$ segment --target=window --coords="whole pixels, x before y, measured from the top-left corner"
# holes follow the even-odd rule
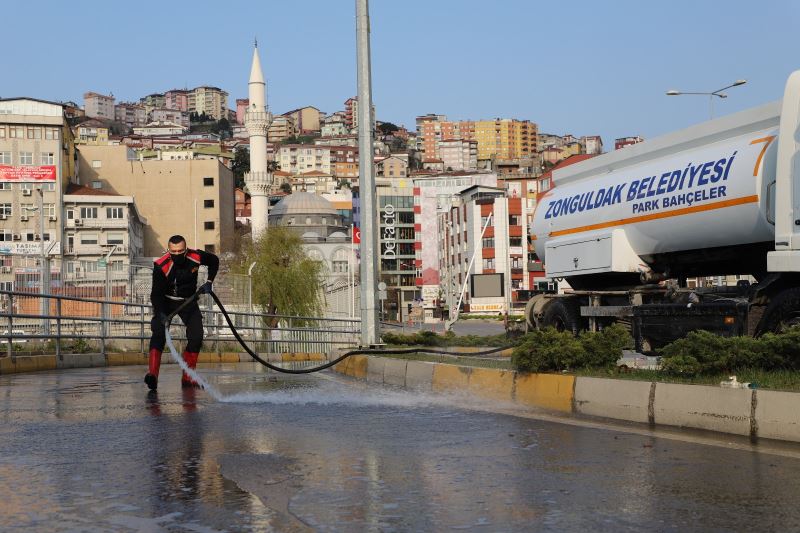
[[[6,130],[5,126],[1,125],[0,126],[0,138],[5,138],[6,136]]]
[[[489,217],[487,216],[482,216],[481,219],[481,228],[483,228],[486,224]],[[493,226],[493,221],[489,223],[489,226]]]
[[[20,190],[33,190],[33,183],[28,182],[24,182],[19,184],[20,186]]]
[[[56,212],[55,211],[55,204],[51,203],[45,203],[47,204],[43,204],[44,216],[47,217],[51,218],[55,217]]]
[[[13,291],[13,282],[7,281],[9,282],[0,282],[0,290],[5,291]]]
[[[12,190],[12,184],[9,182],[0,182],[0,190]]]
[[[86,245],[94,245],[98,244],[98,234],[94,233],[84,233],[80,235],[80,243]]]
[[[106,207],[106,219],[120,219],[124,218],[123,207]]]
[[[11,231],[6,229],[2,229],[1,231],[0,229],[0,242],[12,241],[13,235]]]
[[[107,238],[107,244],[124,244],[124,234],[120,232],[111,232],[113,233],[108,233]]]
[[[207,230],[211,230],[215,229],[215,222],[213,221],[205,221],[204,224],[204,229]]]
[[[511,258],[511,268],[521,268],[521,258],[516,257],[512,257],[514,258]]]
[[[203,180],[203,185],[206,186],[213,186],[214,184],[214,178],[212,177],[204,177]]]
[[[41,139],[42,132],[40,127],[28,127],[27,130],[27,138],[30,139]]]
[[[24,138],[23,126],[9,126],[9,137],[12,138]]]
[[[207,252],[215,253],[215,245],[211,244],[207,244],[204,246],[204,250]]]
[[[41,156],[41,165],[53,165],[54,163],[54,153],[50,152],[42,152],[40,158]]]
[[[306,225],[311,225],[312,221],[311,217],[306,217],[305,222]]]
[[[55,140],[59,139],[59,130],[56,128],[45,128],[45,139],[50,140]]]
[[[12,212],[12,204],[10,203],[0,203],[0,215],[2,215],[11,216]]]
[[[80,207],[80,218],[85,219],[94,219],[98,218],[98,207]]]
[[[33,165],[33,153],[31,152],[21,152],[19,153],[20,159],[20,165]]]
[[[509,215],[509,225],[518,226],[521,222],[520,223],[521,217],[518,215]]]
[[[204,200],[204,208],[213,208],[214,206],[214,200],[212,199],[210,200]]]
[[[28,232],[27,234],[26,232],[26,239],[28,242],[37,241],[39,240],[38,236],[39,235],[32,232]]]
[[[484,258],[483,261],[483,269],[494,269],[495,267],[495,258]]]
[[[42,183],[40,188],[44,191],[54,191],[55,189],[55,183],[51,182],[47,183]]]
[[[509,242],[509,246],[515,247],[519,247],[522,246],[522,238],[520,237],[510,237]]]
[[[11,153],[10,151],[0,151],[0,164],[3,164],[8,165],[12,164]]]
[[[494,238],[483,238],[482,241],[482,247],[485,248],[494,248]]]
[[[109,267],[111,271],[113,271],[120,272],[124,270],[124,265],[123,261],[119,260],[114,260],[109,263]]]
[[[332,271],[335,273],[348,273],[348,266],[349,262],[348,251],[344,249],[337,249],[334,253],[332,257]]]
[[[102,166],[102,162],[99,160],[92,160],[91,164],[92,168],[101,168]]]

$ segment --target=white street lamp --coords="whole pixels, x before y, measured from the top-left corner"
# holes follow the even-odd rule
[[[727,89],[745,84],[748,80],[741,79],[734,81],[734,83],[711,92],[689,92],[672,89],[666,92],[666,96],[693,95],[700,95],[709,96],[710,114],[710,118],[713,119],[713,101],[715,96],[722,99],[727,98],[727,95],[721,92]]]

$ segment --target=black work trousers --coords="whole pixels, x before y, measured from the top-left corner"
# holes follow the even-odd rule
[[[203,338],[203,328],[201,311],[196,301],[190,304],[179,312],[178,315],[186,326],[186,333],[187,339],[186,352],[194,353],[198,353],[201,349]],[[149,348],[155,348],[163,352],[166,341],[165,330],[163,322],[168,314],[172,313],[183,302],[167,300],[167,307],[156,311],[151,321],[151,329],[152,333]]]

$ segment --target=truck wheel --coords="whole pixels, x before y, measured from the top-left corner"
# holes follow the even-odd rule
[[[543,327],[552,327],[558,331],[568,331],[577,335],[582,328],[580,313],[578,307],[574,301],[561,298],[556,298],[546,308],[543,314],[542,321]]]
[[[770,303],[765,310],[758,333],[758,335],[769,332],[779,332],[791,326],[800,325],[800,286],[780,292]]]

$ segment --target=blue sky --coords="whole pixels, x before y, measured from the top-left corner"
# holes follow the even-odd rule
[[[601,134],[608,150],[616,137],[639,134],[649,138],[708,119],[709,99],[698,96],[666,97],[667,89],[711,91],[744,77],[748,84],[729,90],[729,99],[715,101],[715,116],[727,114],[781,98],[787,74],[800,67],[800,47],[796,37],[800,23],[800,2],[790,1],[583,1],[375,0],[371,1],[373,93],[378,119],[414,127],[414,116],[429,113],[445,114],[452,119],[511,117],[536,121],[544,133]],[[345,99],[356,94],[354,0],[192,2],[38,1],[4,1],[3,52],[0,97],[25,96],[82,102],[83,91],[112,92],[120,100],[135,100],[149,93],[204,84],[222,86],[234,98],[245,97],[253,37],[257,34],[273,113],[311,104],[329,113],[342,108]]]

